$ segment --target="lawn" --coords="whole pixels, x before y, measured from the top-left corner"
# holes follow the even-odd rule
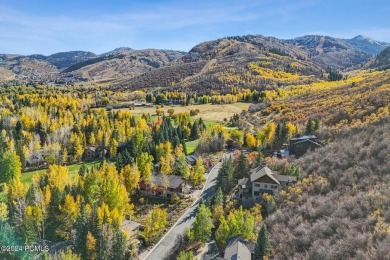
[[[33,175],[35,174],[42,175],[48,170],[46,169],[42,169],[38,170],[27,172],[22,173],[20,180],[24,183],[31,183]],[[68,166],[67,165],[70,176],[73,178],[79,170],[83,164],[84,163],[79,163],[77,164],[73,164]],[[89,169],[90,169],[94,166],[99,166],[101,162],[102,161],[95,161],[91,162],[85,163],[85,166]],[[5,201],[6,197],[6,195],[4,192],[0,192],[0,202]]]
[[[187,154],[193,154],[199,142],[199,139],[196,140],[187,142],[186,143],[186,148]]]
[[[22,173],[21,177],[21,181],[24,183],[31,183],[32,177],[35,174],[42,175],[48,170],[46,169],[41,169],[39,170],[38,170],[27,172]],[[71,177],[74,177],[75,175],[83,164],[84,163],[77,163],[79,164],[74,164],[67,166],[68,168],[69,173]],[[95,162],[91,162],[85,163],[85,166],[89,169],[93,167],[94,166],[99,166],[101,162],[99,161],[93,161]]]

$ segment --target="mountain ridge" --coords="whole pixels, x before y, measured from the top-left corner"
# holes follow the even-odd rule
[[[274,55],[279,55],[273,58],[274,65],[262,69],[281,70],[291,73],[290,63],[297,62],[299,66],[314,69],[313,75],[319,75],[320,71],[330,67],[339,70],[343,70],[356,67],[366,63],[376,54],[390,44],[381,42],[359,35],[351,39],[340,39],[328,36],[314,35],[308,35],[287,40],[261,35],[248,35],[242,36],[226,37],[197,44],[188,52],[155,49],[137,50],[127,47],[120,47],[108,52],[101,54],[85,51],[72,51],[55,53],[47,56],[38,54],[29,55],[5,54],[0,54],[0,68],[0,81],[18,80],[23,82],[36,81],[56,81],[72,83],[85,82],[110,82],[122,86],[141,83],[142,87],[148,87],[146,82],[150,84],[162,82],[170,82],[180,88],[189,86],[193,88],[200,84],[208,84],[211,82],[206,78],[217,77],[224,70],[234,70],[238,67],[248,72],[247,68],[249,63],[265,60]],[[159,75],[164,76],[166,70],[171,77],[152,80],[143,80],[142,77],[149,77],[148,73],[153,70],[159,70],[163,72],[152,73],[154,76]],[[183,64],[190,64],[181,68],[189,71],[177,72]],[[270,80],[265,80],[263,84],[268,84]],[[205,67],[200,67],[203,62]]]

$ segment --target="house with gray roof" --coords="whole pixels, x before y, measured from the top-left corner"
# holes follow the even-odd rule
[[[193,166],[196,164],[196,160],[199,158],[195,155],[188,155],[184,158],[186,158],[187,163]]]
[[[218,260],[254,260],[254,252],[255,244],[248,241],[243,238],[242,236],[238,235],[228,239],[223,258],[218,258]]]
[[[301,156],[307,152],[309,150],[314,150],[314,149],[322,147],[323,145],[324,144],[320,143],[315,135],[306,135],[302,136],[298,136],[290,139],[289,148],[289,153],[290,155],[294,155],[297,157]]]
[[[122,232],[128,233],[129,237],[133,238],[137,236],[141,225],[140,223],[136,222],[126,218],[126,219],[123,220],[120,227]]]
[[[183,197],[187,190],[186,187],[186,181],[180,176],[175,175],[171,174],[167,174],[157,173],[158,174],[153,174],[150,183],[145,183],[142,178],[138,186],[139,193],[143,195],[156,197],[167,198],[171,198],[175,194],[179,196],[179,197]]]
[[[250,171],[250,177],[241,179],[238,182],[238,187],[239,189],[238,194],[239,198],[243,201],[260,201],[264,193],[274,194],[279,188],[288,186],[292,184],[292,183],[296,183],[297,179],[295,176],[284,175],[280,175],[270,169],[266,166],[260,166],[255,168]]]

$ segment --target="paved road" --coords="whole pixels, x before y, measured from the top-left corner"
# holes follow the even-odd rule
[[[216,179],[220,168],[222,163],[218,162],[212,169],[208,175],[205,187],[202,193],[195,203],[188,209],[185,213],[159,242],[150,252],[147,256],[144,256],[143,260],[161,260],[170,255],[172,252],[175,246],[177,238],[185,234],[185,228],[190,227],[194,223],[197,210],[201,199],[205,200],[211,198],[215,192],[216,186]],[[226,153],[224,157],[228,156]]]

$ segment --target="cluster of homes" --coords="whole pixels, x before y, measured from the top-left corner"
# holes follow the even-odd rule
[[[264,165],[251,170],[249,177],[238,180],[238,197],[243,203],[260,201],[264,193],[274,194],[279,188],[288,186],[296,182],[297,178],[294,176],[281,175]],[[280,150],[282,157],[286,155],[293,155],[297,157],[301,156],[307,152],[323,146],[323,144],[319,142],[316,136],[312,135],[306,135],[302,136],[298,136],[291,139],[287,150]]]
[[[242,204],[252,204],[261,201],[264,193],[273,194],[279,189],[293,184],[297,182],[297,176],[283,175],[269,169],[265,164],[251,170],[249,177],[238,180],[238,190],[237,195]],[[232,260],[243,259],[254,260],[254,252],[255,244],[246,240],[241,236],[236,236],[229,239],[225,248],[224,257],[216,258],[219,260]],[[303,135],[291,139],[287,149],[279,150],[272,154],[281,157],[289,156],[293,155],[297,157],[301,156],[307,152],[323,146],[314,135]]]

